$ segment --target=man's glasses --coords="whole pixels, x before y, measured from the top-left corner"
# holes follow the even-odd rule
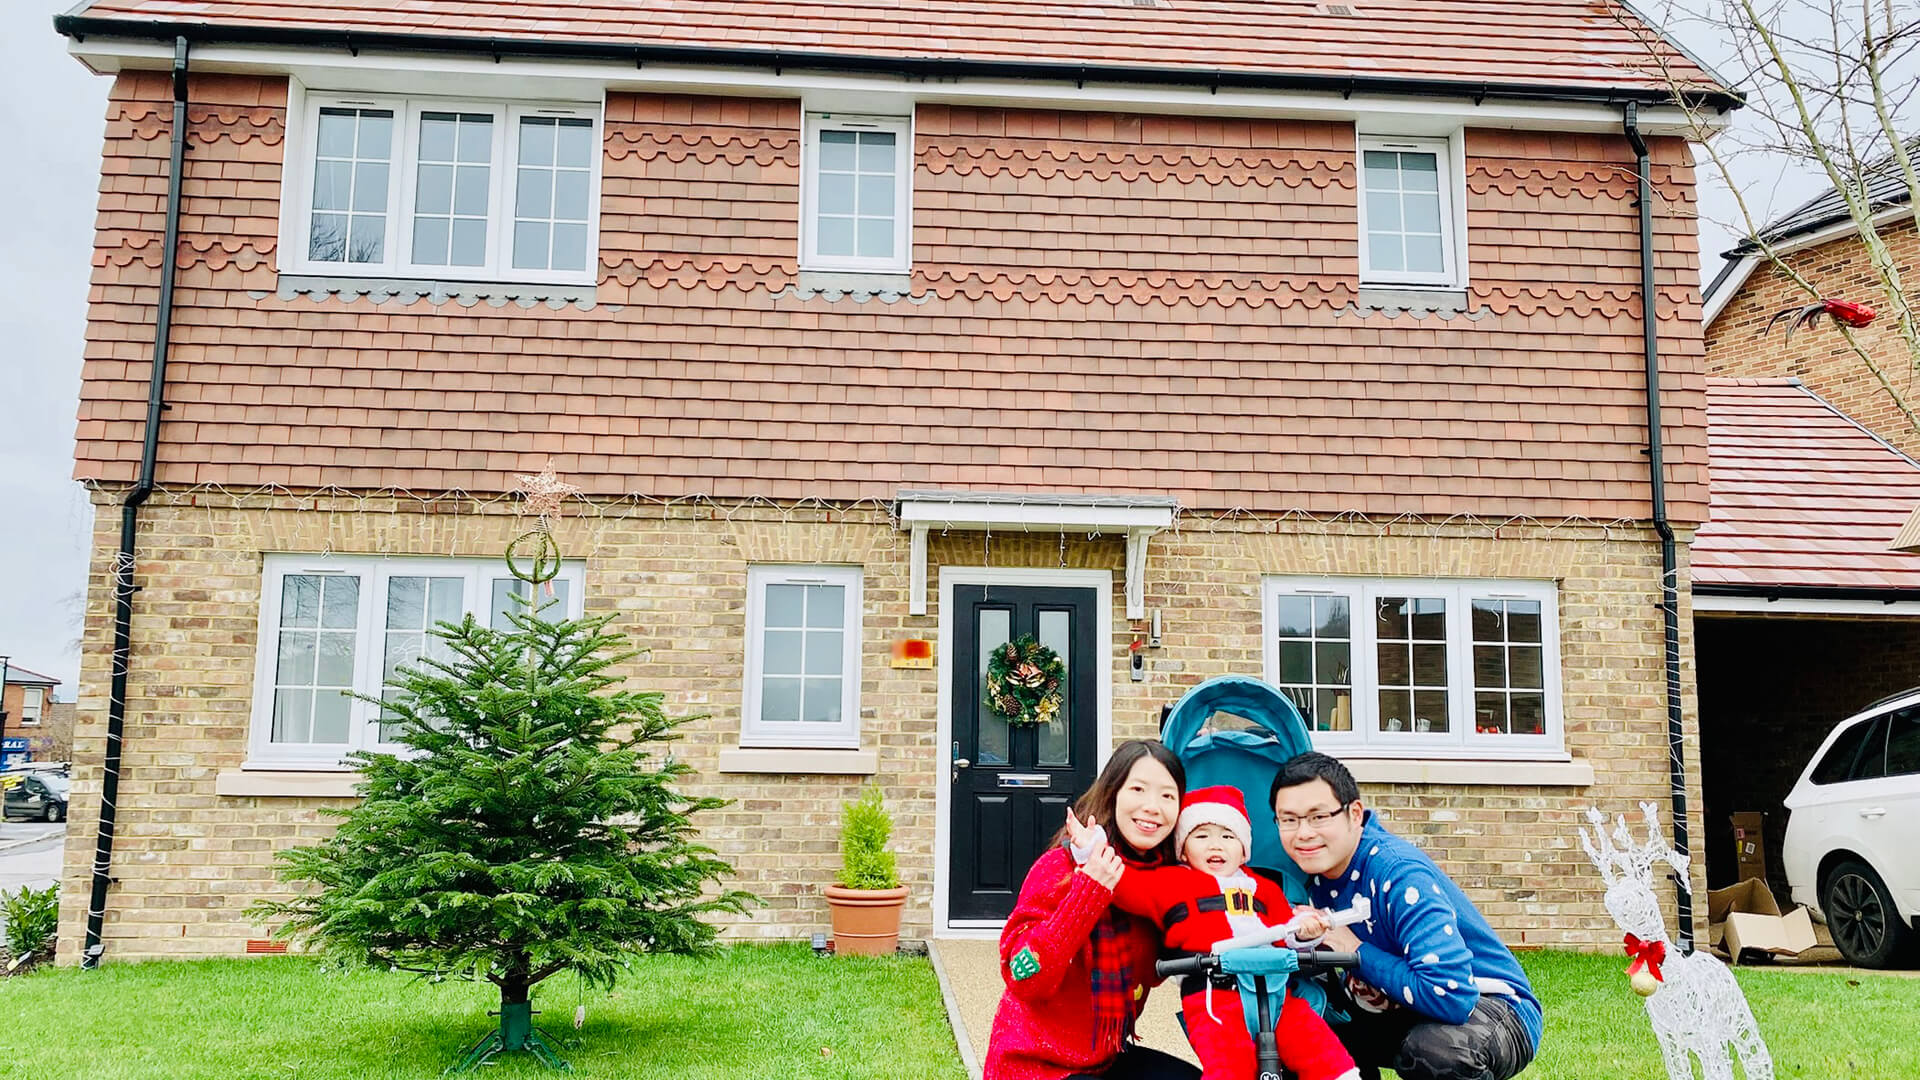
[[[1351,803],[1344,803],[1335,809],[1316,813],[1303,817],[1288,815],[1281,815],[1276,818],[1276,824],[1280,833],[1296,833],[1303,823],[1310,825],[1316,832],[1324,829],[1343,815]]]

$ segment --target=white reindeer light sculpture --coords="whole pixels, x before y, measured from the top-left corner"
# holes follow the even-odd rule
[[[1736,1055],[1747,1080],[1773,1080],[1772,1062],[1748,1005],[1731,971],[1712,955],[1697,951],[1681,957],[1671,948],[1654,888],[1654,864],[1663,862],[1685,878],[1689,861],[1666,842],[1653,802],[1641,803],[1646,825],[1647,841],[1636,845],[1624,815],[1619,816],[1609,839],[1605,816],[1596,808],[1586,810],[1593,829],[1580,828],[1582,846],[1606,882],[1605,907],[1625,934],[1634,989],[1646,997],[1645,1007],[1671,1080],[1691,1080],[1694,1075],[1689,1053],[1700,1059],[1702,1080],[1732,1080]]]

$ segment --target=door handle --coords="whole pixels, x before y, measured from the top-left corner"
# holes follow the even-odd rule
[[[1859,816],[1863,818],[1876,819],[1885,816],[1887,810],[1883,807],[1876,807],[1863,809],[1859,811]]]
[[[963,758],[955,758],[952,762],[953,766],[958,769],[968,768],[970,765],[970,760]]]

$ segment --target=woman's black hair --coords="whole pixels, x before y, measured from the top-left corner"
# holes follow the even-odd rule
[[[1321,780],[1327,783],[1342,806],[1348,806],[1360,798],[1358,785],[1350,771],[1338,760],[1324,753],[1309,751],[1289,759],[1276,774],[1269,791],[1268,806],[1273,807],[1280,790]]]
[[[1135,739],[1120,743],[1090,788],[1077,799],[1073,807],[1074,814],[1083,821],[1091,817],[1108,827],[1114,848],[1123,853],[1132,850],[1114,826],[1117,796],[1135,765],[1144,757],[1150,757],[1168,770],[1182,796],[1187,788],[1184,764],[1159,740]],[[1169,831],[1152,851],[1135,853],[1143,857],[1154,857],[1171,862],[1173,831]],[[1068,839],[1064,825],[1050,843],[1059,844]]]

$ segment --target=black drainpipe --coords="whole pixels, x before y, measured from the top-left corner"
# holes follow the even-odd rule
[[[103,952],[102,934],[113,850],[131,648],[130,631],[135,588],[133,574],[139,509],[154,489],[159,427],[166,406],[163,400],[175,283],[185,148],[189,43],[184,36],[175,39],[170,170],[150,389],[140,469],[135,487],[123,499],[121,538],[114,569],[115,612],[111,686],[100,806],[82,965],[87,969],[99,966]]]
[[[1646,377],[1648,445],[1653,523],[1661,539],[1662,565],[1661,611],[1663,616],[1673,848],[1684,857],[1689,851],[1684,733],[1681,700],[1676,544],[1673,530],[1667,517],[1657,344],[1657,313],[1652,225],[1652,190],[1648,149],[1637,124],[1637,102],[1627,102],[1624,115],[1625,133],[1635,153],[1638,182],[1642,317]],[[1678,942],[1684,953],[1693,951],[1692,898],[1689,877],[1676,874]]]

